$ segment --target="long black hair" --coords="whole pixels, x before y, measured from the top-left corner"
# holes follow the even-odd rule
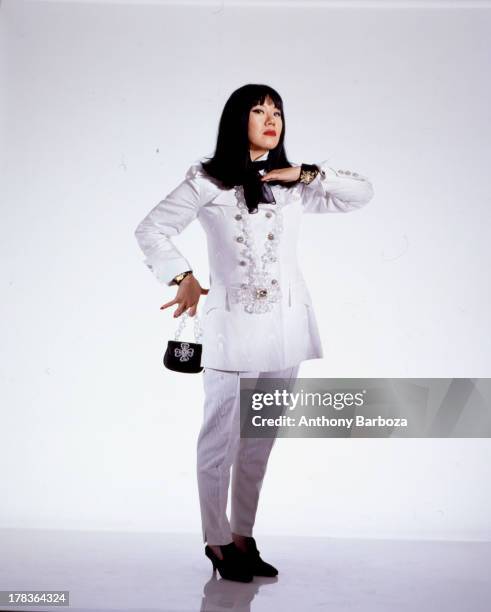
[[[282,99],[278,92],[268,85],[260,84],[246,84],[233,92],[225,104],[219,123],[216,147],[213,157],[201,164],[205,172],[228,188],[242,183],[246,175],[246,170],[251,162],[249,146],[248,131],[249,114],[252,107],[258,104],[263,104],[267,97],[271,98],[274,104],[281,112],[283,125],[278,144],[274,149],[269,150],[266,169],[268,171],[278,168],[292,167],[287,158],[284,146],[285,126],[285,119]],[[279,184],[289,188],[293,186],[295,182],[267,181],[271,185]]]

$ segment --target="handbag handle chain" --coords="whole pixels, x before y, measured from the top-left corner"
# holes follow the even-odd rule
[[[180,319],[179,325],[175,333],[175,341],[179,341],[180,334],[182,333],[189,317],[187,311],[184,311],[181,316],[181,321]],[[202,335],[202,330],[198,313],[194,317],[194,331],[195,341],[198,343]]]

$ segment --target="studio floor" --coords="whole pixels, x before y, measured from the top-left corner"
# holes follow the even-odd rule
[[[131,610],[161,612],[236,611],[271,612],[348,611],[379,612],[488,612],[491,608],[491,542],[457,542],[285,537],[255,535],[261,556],[280,570],[275,579],[255,577],[252,583],[242,584],[221,579],[218,574],[213,575],[211,563],[205,556],[200,534],[179,534],[3,529],[0,533],[0,590],[65,590],[70,592],[70,608],[37,606],[0,606],[1,610],[56,610],[113,612]]]

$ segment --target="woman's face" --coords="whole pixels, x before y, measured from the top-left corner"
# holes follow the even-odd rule
[[[283,126],[282,115],[281,111],[276,107],[270,98],[266,98],[263,104],[258,104],[252,107],[249,114],[248,130],[248,134],[251,156],[253,160],[262,155],[267,151],[275,148],[278,144]]]

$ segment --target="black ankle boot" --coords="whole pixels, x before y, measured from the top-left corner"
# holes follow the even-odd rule
[[[219,559],[218,557],[208,545],[205,548],[205,554],[211,561],[213,565],[213,570],[217,569],[223,579],[233,580],[243,582],[252,582],[253,576],[248,565],[247,561],[237,548],[233,541],[229,544],[225,545],[219,545],[224,559]]]
[[[246,560],[251,572],[253,576],[258,576],[273,577],[278,574],[278,570],[273,566],[263,561],[260,556],[260,551],[257,550],[255,539],[252,537],[246,537],[247,547],[247,552],[240,552]]]

